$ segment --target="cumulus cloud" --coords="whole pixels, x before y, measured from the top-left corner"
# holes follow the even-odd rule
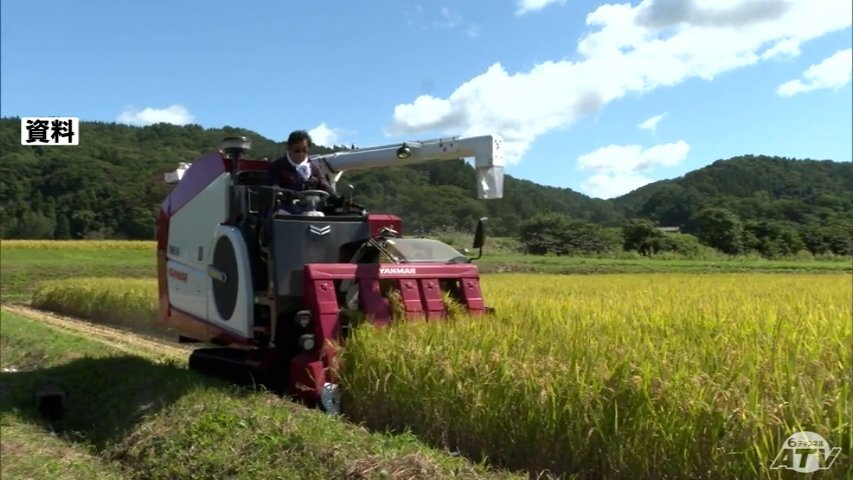
[[[581,188],[584,193],[594,198],[609,199],[621,196],[643,186],[653,182],[654,180],[639,174],[630,172],[622,174],[617,173],[613,174],[597,174],[590,177],[582,183]]]
[[[194,118],[184,106],[176,104],[161,109],[148,107],[141,110],[131,106],[125,108],[116,118],[117,123],[121,123],[139,126],[144,126],[159,123],[166,123],[180,125],[188,124],[193,122]]]
[[[601,173],[622,173],[648,171],[657,166],[675,166],[687,157],[690,147],[685,141],[680,140],[677,142],[658,145],[645,149],[638,145],[610,145],[580,156],[578,160],[578,169],[583,170],[595,170]]]
[[[680,164],[686,157],[691,147],[684,140],[677,142],[657,145],[644,149],[639,145],[610,145],[580,156],[576,166],[580,170],[591,170],[597,172],[582,184],[581,189],[590,196],[601,198],[610,198],[624,194],[654,181],[643,174],[657,167],[670,167]]]
[[[547,6],[554,3],[565,4],[567,0],[516,0],[516,15],[523,15],[527,13],[541,10]]]
[[[665,117],[666,113],[664,113],[651,117],[637,125],[637,127],[644,130],[648,130],[654,133],[656,130],[657,124]]]
[[[788,0],[766,0],[702,2],[695,0],[656,0],[640,11],[636,18],[637,22],[642,25],[652,27],[667,27],[680,24],[689,24],[695,26],[709,26],[726,27],[741,26],[780,18],[791,5]]]
[[[569,127],[582,117],[596,112],[609,103],[630,94],[642,94],[663,87],[672,86],[692,78],[711,80],[722,73],[784,55],[796,55],[804,42],[851,25],[850,0],[644,0],[638,4],[604,4],[587,15],[586,22],[590,30],[578,40],[575,59],[547,61],[525,71],[509,72],[499,63],[494,63],[484,72],[460,85],[446,98],[423,95],[394,108],[392,121],[385,133],[396,135],[430,132],[465,135],[495,133],[505,137],[506,163],[517,164],[537,137],[555,129]],[[528,10],[552,3],[542,0],[522,2],[517,5]]]
[[[343,132],[339,129],[331,128],[324,122],[319,125],[308,131],[308,132],[311,137],[314,144],[329,147],[336,145],[340,137]]]
[[[839,51],[817,64],[812,65],[802,74],[803,80],[797,79],[786,82],[778,87],[777,94],[784,96],[790,96],[815,90],[825,88],[838,89],[851,81],[851,70],[853,70],[853,58],[851,54],[852,48]]]

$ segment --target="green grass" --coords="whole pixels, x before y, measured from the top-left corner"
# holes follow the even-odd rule
[[[124,479],[119,466],[102,460],[83,446],[73,441],[69,441],[51,433],[51,426],[33,416],[34,395],[37,390],[53,380],[50,375],[35,376],[32,372],[49,371],[69,362],[85,358],[104,358],[121,353],[102,344],[60,332],[43,325],[0,310],[0,364],[2,368],[0,388],[0,417],[2,452],[2,461],[0,465],[0,478],[57,479]],[[28,380],[20,381],[24,376]]]
[[[78,478],[176,479],[189,478],[341,479],[350,478],[517,478],[491,471],[422,444],[412,435],[388,435],[371,433],[317,411],[310,410],[267,393],[235,388],[186,370],[180,361],[160,361],[126,354],[81,336],[57,330],[33,320],[1,311],[2,367],[18,371],[0,373],[0,417],[3,427],[3,478],[65,479]],[[35,407],[34,394],[47,385],[67,393],[68,409],[62,419],[51,422],[41,417]]]
[[[7,479],[43,479],[88,480],[96,479],[117,480],[125,478],[118,466],[106,463],[84,449],[48,433],[44,428],[13,414],[3,414],[0,418],[0,427],[2,431],[0,438],[0,455],[3,459],[0,463],[0,477]]]

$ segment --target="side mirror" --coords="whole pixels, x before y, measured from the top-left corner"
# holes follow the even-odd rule
[[[481,249],[484,245],[485,240],[484,223],[487,219],[487,217],[483,217],[479,219],[476,227],[475,234],[472,247],[476,249]]]
[[[489,219],[487,217],[483,217],[478,220],[475,232],[472,248],[479,249],[479,253],[477,257],[471,260],[476,260],[482,257],[482,249],[485,243],[485,239],[484,222]]]

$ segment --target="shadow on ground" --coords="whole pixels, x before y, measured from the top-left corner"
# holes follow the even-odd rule
[[[71,440],[87,442],[99,450],[111,443],[119,441],[146,416],[157,412],[173,403],[193,389],[220,384],[225,388],[226,384],[215,379],[207,378],[173,364],[158,364],[134,355],[104,358],[82,358],[54,367],[36,370],[0,373],[0,413],[13,413]]]

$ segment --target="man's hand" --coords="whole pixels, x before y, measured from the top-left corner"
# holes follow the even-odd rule
[[[327,199],[327,203],[330,207],[337,208],[343,206],[344,201],[344,197],[338,195],[330,194],[330,196],[328,200]]]
[[[320,183],[319,179],[315,177],[310,177],[309,179],[305,180],[305,187],[306,189],[315,190],[319,189]]]

